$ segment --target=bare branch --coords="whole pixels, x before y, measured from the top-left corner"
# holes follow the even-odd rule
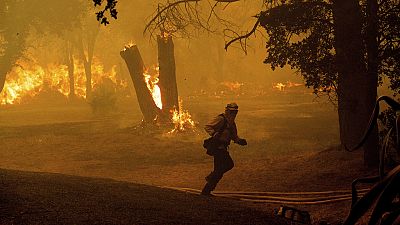
[[[215,7],[219,4],[218,3],[217,1],[211,8],[210,13],[207,19],[207,24],[210,20],[212,15],[215,14],[215,10],[214,12]]]
[[[229,41],[225,46],[225,50],[227,50],[228,47],[233,43],[237,41],[240,41],[241,45],[242,43],[243,38],[245,41],[245,43],[247,39],[254,33],[255,33],[256,30],[260,23],[260,21],[258,18],[257,20],[253,27],[251,31],[244,35],[239,36]]]
[[[232,23],[220,17],[220,16],[216,11],[216,7],[221,4],[225,4],[228,5],[235,2],[239,2],[242,0],[173,0],[167,1],[165,5],[159,5],[158,9],[151,17],[148,23],[146,23],[143,34],[150,33],[151,38],[153,36],[153,32],[157,30],[166,31],[169,35],[173,35],[170,31],[178,33],[181,35],[189,37],[192,32],[188,30],[193,27],[195,30],[204,29],[209,32],[214,33],[218,31],[210,27],[215,21],[225,27],[232,26]],[[202,10],[198,2],[208,2],[210,9],[206,11]]]
[[[160,17],[161,14],[162,16],[162,13],[171,8],[177,5],[184,3],[193,2],[198,2],[202,0],[181,0],[170,4],[157,13],[150,21],[145,27],[144,31],[142,32],[145,33],[149,27],[156,19]]]

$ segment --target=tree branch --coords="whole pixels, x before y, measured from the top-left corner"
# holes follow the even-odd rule
[[[193,2],[198,2],[203,1],[205,0],[180,0],[170,3],[169,3],[155,14],[152,18],[146,25],[144,29],[143,34],[145,34],[155,22],[160,17],[169,10],[172,9],[180,4],[185,4]],[[235,2],[242,1],[240,0],[213,0],[216,2],[214,6],[212,8],[211,6],[211,11],[209,15],[209,17],[206,21],[208,22],[210,19],[212,14],[216,15],[214,11],[214,9],[218,3],[227,3],[229,4]],[[194,14],[197,20],[201,27],[205,27],[204,26],[199,19],[200,19],[197,14],[192,12],[193,16]],[[191,16],[190,12],[188,12],[189,17]],[[188,10],[187,7],[186,10]]]
[[[259,18],[258,18],[251,31],[244,35],[240,36],[237,37],[228,42],[225,46],[225,50],[227,50],[228,47],[233,43],[239,40],[240,42],[242,39],[246,39],[249,38],[254,32],[255,34],[255,32],[257,28],[260,23],[260,22]]]
[[[202,0],[182,0],[175,2],[168,5],[160,11],[150,20],[148,24],[147,23],[143,32],[143,34],[146,33],[147,30],[152,23],[158,18],[159,18],[162,13],[171,8],[182,3],[194,2],[198,2]]]

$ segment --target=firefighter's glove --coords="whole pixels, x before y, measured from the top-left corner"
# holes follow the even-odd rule
[[[239,139],[237,142],[237,144],[244,146],[248,144],[247,143],[246,139]]]

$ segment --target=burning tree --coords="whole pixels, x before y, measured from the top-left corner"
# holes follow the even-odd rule
[[[176,73],[174,51],[174,45],[171,36],[167,35],[157,36],[158,48],[158,56],[159,66],[155,68],[156,73],[155,75],[151,75],[145,66],[138,48],[137,46],[132,44],[125,47],[120,53],[126,63],[132,79],[135,89],[139,105],[144,118],[144,122],[152,122],[156,121],[165,124],[174,124],[174,128],[170,133],[183,130],[188,127],[193,128],[194,124],[189,113],[182,108],[182,101],[178,99],[178,90],[176,80]]]
[[[172,112],[172,123],[174,124],[174,128],[168,133],[173,133],[178,132],[184,130],[188,128],[191,129],[195,127],[195,123],[191,118],[191,116],[188,111],[183,109],[182,101],[179,98],[179,106],[176,110],[176,107]]]
[[[162,94],[161,97],[163,108],[163,113],[167,114],[169,112],[174,109],[178,107],[178,92],[176,80],[175,55],[174,57],[174,44],[172,40],[172,36],[165,34],[165,35],[157,37],[158,49],[159,73],[159,84],[160,90]]]
[[[12,1],[8,0],[2,0],[0,3],[0,14],[2,15],[2,19],[0,23],[0,53],[0,92],[3,90],[7,75],[17,63],[18,60],[23,57],[29,45],[27,39],[32,29],[38,28],[43,31],[47,31],[50,33],[59,35],[61,30],[69,30],[79,25],[79,19],[85,12],[85,10],[88,5],[76,0],[62,0],[58,1],[44,0],[40,1],[36,0]]]
[[[222,27],[226,36],[230,39],[225,46],[226,50],[232,43],[238,43],[246,52],[247,40],[262,27],[266,33],[266,40],[267,56],[264,62],[274,68],[289,65],[304,77],[306,86],[313,88],[316,94],[327,94],[337,105],[338,109],[341,145],[353,145],[362,134],[364,124],[368,122],[370,113],[374,106],[377,95],[377,85],[381,84],[382,76],[387,76],[390,80],[393,91],[399,92],[398,78],[399,64],[397,59],[400,51],[398,30],[400,4],[394,0],[383,1],[373,0],[335,0],[331,1],[317,0],[310,1],[300,0],[264,0],[259,2],[263,7],[255,17],[255,23],[250,31],[240,34],[232,24],[221,18],[222,14],[216,11],[217,5],[235,2],[247,2],[238,0],[215,0],[214,6],[210,1],[194,0],[173,0],[159,5],[152,18],[146,26],[145,31],[151,32],[161,27],[169,27],[185,36],[190,33],[189,28],[212,30],[210,21],[215,18]],[[376,129],[364,146],[364,161],[366,165],[373,166],[377,164],[378,154],[377,147],[378,141]],[[210,4],[207,11],[200,3]]]
[[[248,38],[261,27],[267,32],[267,56],[265,62],[273,67],[289,65],[296,70],[305,78],[307,87],[312,87],[317,94],[320,90],[331,95],[337,103],[338,109],[341,143],[352,145],[362,134],[363,125],[369,120],[369,114],[372,110],[377,96],[377,85],[382,84],[382,76],[386,76],[390,79],[392,91],[399,93],[398,73],[400,68],[398,58],[400,50],[399,45],[399,16],[400,4],[395,0],[382,1],[376,0],[335,0],[331,1],[317,0],[310,1],[300,0],[264,0],[259,2],[263,7],[255,17],[256,21],[250,31],[240,35],[228,21],[221,19],[221,13],[217,13],[215,9],[220,4],[246,1],[234,0],[215,0],[214,6],[210,1],[194,0],[173,0],[159,5],[145,29],[151,33],[161,27],[168,27],[186,36],[191,33],[188,28],[212,30],[209,23],[212,18],[217,19],[224,28],[232,35],[227,37],[232,39],[226,43],[225,49],[233,43],[239,43],[245,51]],[[366,165],[372,166],[377,164],[377,130],[365,144],[364,160]],[[201,1],[209,5],[209,11],[199,6]],[[115,7],[105,7],[111,11]],[[102,1],[93,0],[98,3]]]
[[[127,65],[132,80],[135,88],[136,94],[138,100],[139,106],[144,117],[144,121],[147,122],[153,121],[155,118],[159,117],[162,113],[161,109],[157,107],[156,103],[153,99],[151,91],[147,86],[145,75],[145,66],[138,48],[136,45],[128,45],[120,52],[121,56],[125,61]],[[150,80],[147,78],[148,82]]]

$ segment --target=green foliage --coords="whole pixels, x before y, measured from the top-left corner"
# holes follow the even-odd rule
[[[379,42],[380,46],[379,53],[379,72],[381,76],[385,76],[389,78],[390,84],[390,89],[394,91],[394,95],[400,94],[400,50],[400,2],[396,0],[390,0],[386,1],[382,1],[380,5],[378,13],[379,21]]]
[[[104,9],[100,10],[101,11],[96,12],[96,16],[97,20],[106,26],[109,22],[108,17],[104,14],[108,11],[111,17],[112,18],[117,19],[117,15],[118,13],[115,7],[116,7],[117,1],[115,0],[107,0],[107,2],[105,5]],[[101,6],[104,0],[93,0],[94,6]]]
[[[264,63],[271,65],[272,70],[273,69],[287,65],[301,73],[305,80],[307,87],[312,87],[315,93],[321,91],[325,92],[336,91],[338,75],[336,70],[335,59],[332,6],[329,1],[317,0],[306,1],[302,0],[282,0],[273,2],[280,3],[260,14],[260,23],[266,30],[268,36],[266,48],[267,50],[267,56]],[[390,87],[396,95],[400,93],[400,51],[400,5],[399,1],[394,0],[380,1],[378,13],[379,35],[379,55],[378,59],[379,79],[382,84],[382,77],[388,77],[390,82]],[[365,18],[366,16],[365,2],[361,1]]]
[[[266,45],[267,53],[264,63],[269,64],[273,69],[287,65],[301,73],[305,80],[307,87],[312,87],[315,93],[336,91],[337,73],[335,65],[335,58],[332,13],[331,5],[322,0],[305,1],[293,0],[272,8],[260,14],[260,25],[265,28],[268,36]]]

